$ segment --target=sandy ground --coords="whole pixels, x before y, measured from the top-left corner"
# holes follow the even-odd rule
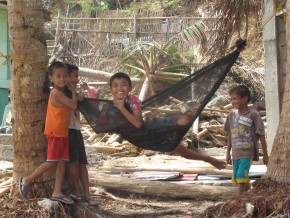
[[[101,188],[91,187],[91,190],[95,199],[102,202],[98,209],[94,208],[94,210],[102,213],[104,217],[166,217],[170,218],[177,217],[206,217],[204,211],[209,207],[223,202],[221,201],[213,201],[198,199],[195,200],[191,199],[174,199],[159,197],[154,197],[143,194],[130,193],[116,190],[106,190]],[[187,168],[192,167],[211,167],[211,165],[201,161],[188,160],[181,157],[161,154],[150,156],[145,156],[143,155],[135,157],[121,157],[119,158],[106,156],[103,160],[90,164],[89,170],[97,170],[98,167],[119,167],[117,166],[125,167],[144,167],[148,168],[152,167],[167,168],[178,168],[183,167]],[[93,154],[88,154],[90,160],[93,160]],[[230,182],[228,186],[232,186]]]
[[[115,190],[108,190],[98,187],[90,187],[90,190],[94,199],[102,203],[98,206],[90,206],[82,203],[78,203],[77,206],[81,206],[85,210],[90,211],[96,217],[104,217],[109,218],[122,217],[126,218],[165,217],[171,218],[176,217],[206,217],[204,211],[209,207],[221,203],[221,201],[213,201],[197,199],[196,200],[188,199],[178,199],[150,196],[143,194],[139,194]],[[97,170],[97,168],[101,166],[106,167],[126,166],[137,167],[160,167],[158,168],[167,167],[175,168],[184,167],[209,167],[210,165],[202,161],[194,161],[185,159],[181,157],[162,154],[151,156],[124,157],[118,158],[90,151],[88,153],[89,167],[88,165],[89,170]],[[0,204],[5,207],[5,203],[9,201],[9,196],[7,195],[0,198]],[[3,215],[7,214],[6,212],[2,210]],[[8,166],[10,163],[4,163]],[[82,217],[87,217],[86,215]]]

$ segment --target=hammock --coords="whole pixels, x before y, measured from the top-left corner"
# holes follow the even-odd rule
[[[224,57],[188,76],[167,89],[143,101],[142,111],[144,120],[142,128],[137,128],[130,124],[118,109],[115,108],[112,101],[101,99],[85,99],[77,105],[84,117],[96,133],[106,133],[108,132],[120,134],[125,139],[136,146],[144,149],[165,152],[169,152],[174,150],[192,125],[194,121],[200,114],[206,105],[220,85],[240,54],[240,50],[244,49],[245,43],[240,46],[237,45],[238,49]],[[186,113],[190,118],[189,124],[182,126],[176,124],[176,120]],[[124,106],[130,111],[129,105]]]

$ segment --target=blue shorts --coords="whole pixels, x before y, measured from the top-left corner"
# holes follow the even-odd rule
[[[233,175],[232,180],[234,184],[241,183],[249,183],[250,181],[249,176],[249,172],[252,161],[252,159],[250,158],[241,158],[243,159],[233,160]]]

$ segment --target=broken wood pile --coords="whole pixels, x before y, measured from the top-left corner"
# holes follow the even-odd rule
[[[6,179],[2,182],[0,184],[0,197],[4,196],[5,194],[9,192],[12,186],[13,178],[11,177],[7,179]]]

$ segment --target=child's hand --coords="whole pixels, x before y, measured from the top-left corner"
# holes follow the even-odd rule
[[[75,87],[72,83],[68,83],[67,86],[69,90],[75,93],[76,92],[76,88]]]
[[[79,93],[77,96],[77,100],[79,101],[83,101],[85,97],[84,93]]]
[[[119,109],[123,108],[124,107],[125,97],[122,99],[120,99],[114,98],[113,102],[115,107]]]
[[[266,154],[264,155],[263,153],[263,162],[266,166],[269,160],[269,156]]]
[[[232,163],[231,157],[232,156],[228,155],[226,157],[226,162],[231,165]]]

